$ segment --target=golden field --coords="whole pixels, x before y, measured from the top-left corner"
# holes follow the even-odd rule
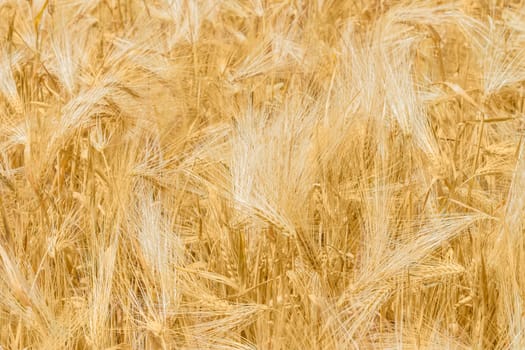
[[[321,0],[0,0],[0,349],[12,349],[500,349],[525,349],[525,144],[525,3],[508,0],[411,1]]]

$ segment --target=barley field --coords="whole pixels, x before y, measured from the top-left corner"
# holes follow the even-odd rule
[[[330,350],[338,349],[525,349],[525,114],[525,3],[513,0],[404,1],[361,0],[0,0],[0,349],[210,349]]]

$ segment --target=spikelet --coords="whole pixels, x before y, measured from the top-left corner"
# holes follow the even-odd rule
[[[525,349],[524,209],[525,151],[523,140],[525,104],[525,15],[520,1],[354,0],[125,0],[0,0],[0,349]]]

